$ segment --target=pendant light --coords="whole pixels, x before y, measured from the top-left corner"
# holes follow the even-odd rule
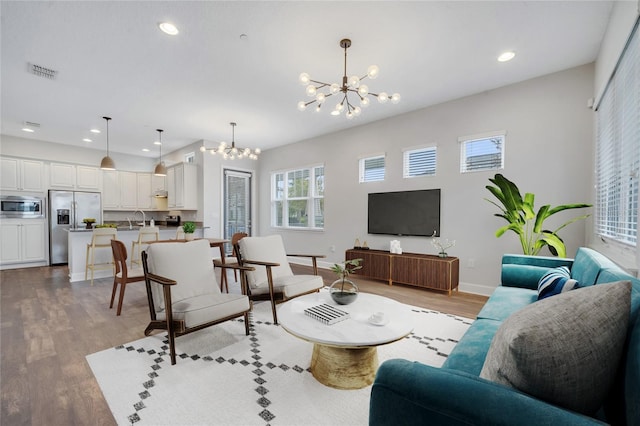
[[[106,116],[102,118],[105,119],[107,124],[106,127],[107,152],[106,150],[107,155],[103,159],[102,157],[100,168],[103,170],[115,170],[116,168],[115,163],[109,155],[109,121],[112,118]]]
[[[161,137],[163,130],[161,129],[157,129],[158,133],[159,133],[159,137],[160,155],[159,162],[155,167],[154,171],[154,175],[159,176],[166,176],[167,172],[167,169],[162,160],[162,141]]]

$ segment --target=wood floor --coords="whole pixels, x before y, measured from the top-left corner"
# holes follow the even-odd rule
[[[114,425],[115,422],[85,359],[86,355],[124,343],[142,338],[149,316],[143,282],[130,284],[127,288],[122,315],[117,317],[114,309],[108,309],[112,285],[112,279],[95,279],[93,288],[88,282],[69,283],[67,266],[0,270],[1,359],[0,364],[1,403],[0,422],[4,425]],[[382,282],[370,281],[354,277],[361,291],[383,295],[401,302],[470,318],[474,318],[486,301],[485,297],[455,292],[450,298],[445,294],[397,285],[389,286]],[[330,271],[322,271],[327,286],[335,278]],[[295,272],[308,272],[307,268],[294,265]],[[238,291],[236,286],[230,278],[231,291]]]

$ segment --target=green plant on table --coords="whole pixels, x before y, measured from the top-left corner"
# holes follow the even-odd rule
[[[341,291],[344,291],[344,285],[345,281],[350,274],[357,270],[362,269],[361,263],[364,259],[359,258],[355,259],[347,260],[341,264],[334,264],[331,269],[342,281]]]
[[[190,234],[195,232],[196,226],[194,222],[185,222],[182,227],[185,234]]]
[[[522,197],[517,186],[502,175],[497,173],[493,179],[489,179],[495,186],[487,185],[486,188],[497,198],[500,203],[487,199],[485,199],[500,209],[502,213],[496,213],[495,216],[504,218],[509,223],[495,232],[496,237],[501,237],[506,231],[511,230],[517,234],[521,243],[524,255],[537,255],[544,246],[548,246],[552,254],[559,257],[566,257],[566,247],[558,232],[568,225],[579,220],[588,218],[589,214],[583,215],[570,219],[554,230],[543,229],[543,222],[552,215],[565,210],[591,207],[591,204],[580,203],[560,205],[552,208],[548,205],[544,205],[535,213],[534,208],[534,202],[535,194],[527,193]]]

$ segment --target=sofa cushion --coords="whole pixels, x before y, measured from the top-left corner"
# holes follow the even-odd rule
[[[279,277],[292,276],[293,273],[289,265],[282,238],[279,234],[261,237],[245,237],[239,241],[239,246],[242,257],[246,260],[260,261],[277,263],[280,265],[272,268],[272,276],[274,280]],[[258,265],[252,265],[255,269],[246,273],[248,283],[251,289],[255,289],[262,287],[268,288],[268,283],[266,267]]]
[[[616,283],[587,287],[542,300],[515,313],[502,324],[493,339],[480,375],[482,377],[520,390],[538,398],[584,414],[592,415],[601,407],[615,377],[627,334],[630,306],[631,283],[627,280]]]
[[[471,325],[462,338],[456,345],[443,364],[442,368],[446,368],[461,371],[478,376],[483,366],[486,356],[491,344],[491,340],[500,326],[501,322],[483,319],[478,319]]]
[[[595,284],[598,280],[598,275],[602,269],[609,268],[619,269],[615,263],[597,251],[584,247],[579,247],[574,262],[571,268],[571,277],[579,282],[581,286],[589,286]]]
[[[571,278],[569,269],[563,265],[562,267],[556,268],[546,273],[540,280],[538,286],[538,300],[541,300],[545,298],[578,288],[579,288],[579,284],[577,280]]]
[[[483,307],[477,316],[478,319],[490,319],[498,321],[503,321],[515,312],[529,305],[537,300],[538,294],[536,290],[525,289],[513,287],[505,287],[501,286],[497,287],[487,302]]]

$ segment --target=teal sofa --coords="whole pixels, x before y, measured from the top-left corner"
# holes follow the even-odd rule
[[[388,360],[380,366],[371,391],[369,425],[552,425],[613,424],[640,425],[640,288],[640,281],[630,276],[603,255],[593,250],[583,247],[578,250],[574,259],[512,255],[503,255],[501,284],[493,293],[473,323],[455,347],[441,368],[436,368],[419,363],[400,359]],[[605,404],[591,417],[556,406],[509,387],[483,379],[480,374],[494,335],[504,320],[511,314],[537,301],[537,283],[549,269],[565,265],[570,269],[571,277],[579,282],[581,287],[627,280],[632,282],[629,324],[623,355],[613,387],[608,394]]]

